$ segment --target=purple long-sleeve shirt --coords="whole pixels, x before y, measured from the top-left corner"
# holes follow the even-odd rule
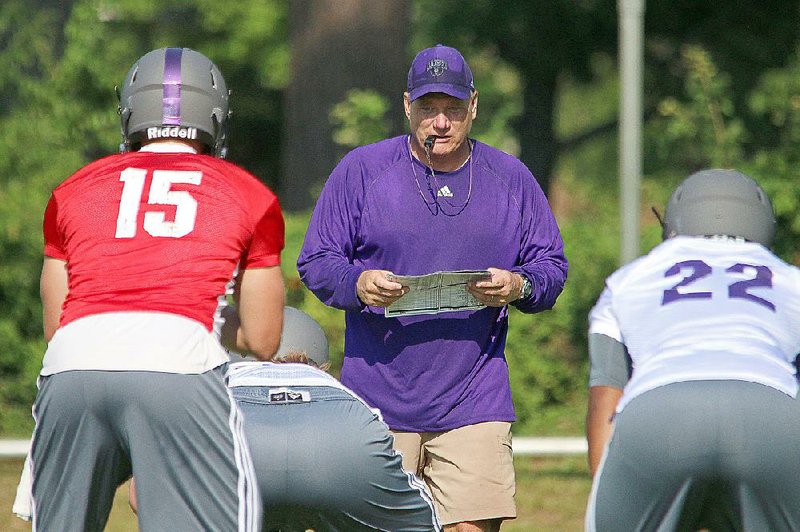
[[[514,413],[504,349],[509,316],[505,307],[386,319],[383,308],[365,306],[357,297],[356,282],[361,272],[373,269],[389,270],[399,275],[420,275],[442,270],[501,268],[520,273],[532,280],[533,294],[514,305],[529,314],[551,308],[564,286],[568,269],[560,233],[545,196],[529,171],[517,158],[475,140],[471,160],[458,170],[428,177],[425,166],[411,156],[407,134],[355,149],[345,156],[333,171],[315,207],[297,264],[302,280],[323,303],[346,311],[345,355],[341,381],[382,412],[386,423],[394,430],[422,432],[440,431],[486,421],[514,421]],[[440,193],[435,204],[431,191]]]

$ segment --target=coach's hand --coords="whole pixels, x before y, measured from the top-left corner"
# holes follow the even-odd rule
[[[370,306],[381,307],[387,307],[405,294],[409,289],[394,281],[389,280],[387,276],[392,274],[392,272],[383,270],[366,270],[360,274],[357,283],[357,294],[362,303]]]
[[[518,299],[521,295],[523,283],[523,279],[521,275],[507,270],[492,268],[486,269],[491,275],[489,279],[475,281],[469,284],[467,288],[470,293],[480,302],[485,305],[493,307],[501,307]]]

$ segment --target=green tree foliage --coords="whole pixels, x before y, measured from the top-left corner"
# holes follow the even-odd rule
[[[687,167],[734,167],[741,162],[743,154],[743,144],[746,134],[743,121],[737,117],[732,98],[730,77],[718,71],[708,52],[698,46],[688,46],[683,49],[681,68],[685,80],[684,87],[685,95],[665,98],[658,106],[658,115],[648,126],[648,132],[659,133],[648,136],[658,149],[649,164],[656,168],[664,168],[677,163]]]
[[[745,98],[748,105],[741,113],[734,107],[734,92],[727,74],[719,71],[710,53],[703,48],[691,46],[684,49],[682,68],[685,93],[680,97],[665,98],[658,107],[659,113],[648,126],[651,166],[656,169],[682,170],[681,177],[697,169],[709,167],[735,167],[753,176],[765,189],[772,199],[778,222],[775,249],[784,259],[800,263],[800,188],[797,183],[800,160],[800,64],[796,53],[792,55],[786,68],[767,70]],[[753,130],[754,125],[767,124],[757,131]]]
[[[788,68],[768,71],[761,79],[756,88],[749,96],[749,107],[755,115],[767,121],[773,133],[770,137],[776,139],[774,144],[762,147],[751,156],[750,164],[753,174],[760,177],[772,199],[778,220],[778,229],[775,246],[781,255],[795,264],[800,265],[800,174],[800,53],[796,52],[792,56]]]
[[[731,88],[729,97],[752,137],[748,142],[758,146],[772,142],[772,132],[758,116],[748,112],[747,100],[765,70],[785,68],[800,35],[800,5],[797,1],[767,0],[756,2],[735,2],[726,4],[724,8],[712,2],[701,3],[694,0],[647,0],[645,15],[647,82],[646,100],[653,106],[668,96],[682,93],[683,77],[674,73],[681,71],[686,46],[699,46],[713,57],[717,69],[728,78]]]
[[[0,42],[5,43],[5,51],[0,56],[0,94],[4,94],[4,106],[0,115],[0,199],[0,277],[0,431],[11,432],[30,425],[30,407],[35,394],[35,378],[39,369],[44,344],[41,336],[41,309],[38,298],[38,273],[41,262],[41,217],[50,189],[60,174],[78,166],[81,157],[68,150],[69,130],[65,127],[55,127],[52,115],[67,116],[72,110],[55,105],[54,96],[41,81],[56,67],[55,41],[48,36],[60,33],[58,14],[52,10],[30,11],[24,1],[10,1],[0,7]]]
[[[345,99],[334,106],[330,113],[330,119],[335,128],[333,134],[333,139],[336,144],[348,149],[375,142],[385,138],[389,135],[390,124],[386,116],[390,106],[386,98],[372,90],[353,89],[347,92]]]

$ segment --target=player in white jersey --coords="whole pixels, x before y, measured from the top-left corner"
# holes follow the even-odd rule
[[[590,316],[589,341],[591,365],[587,432],[590,466],[594,479],[586,517],[586,529],[603,531],[676,530],[800,530],[800,413],[795,362],[800,349],[800,271],[768,251],[776,228],[771,203],[761,188],[750,178],[736,171],[713,169],[692,174],[671,195],[664,218],[664,241],[648,254],[612,273]]]

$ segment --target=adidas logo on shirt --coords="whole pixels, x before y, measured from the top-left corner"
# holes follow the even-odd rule
[[[447,185],[442,186],[437,193],[437,197],[453,197],[453,193],[452,193]]]

